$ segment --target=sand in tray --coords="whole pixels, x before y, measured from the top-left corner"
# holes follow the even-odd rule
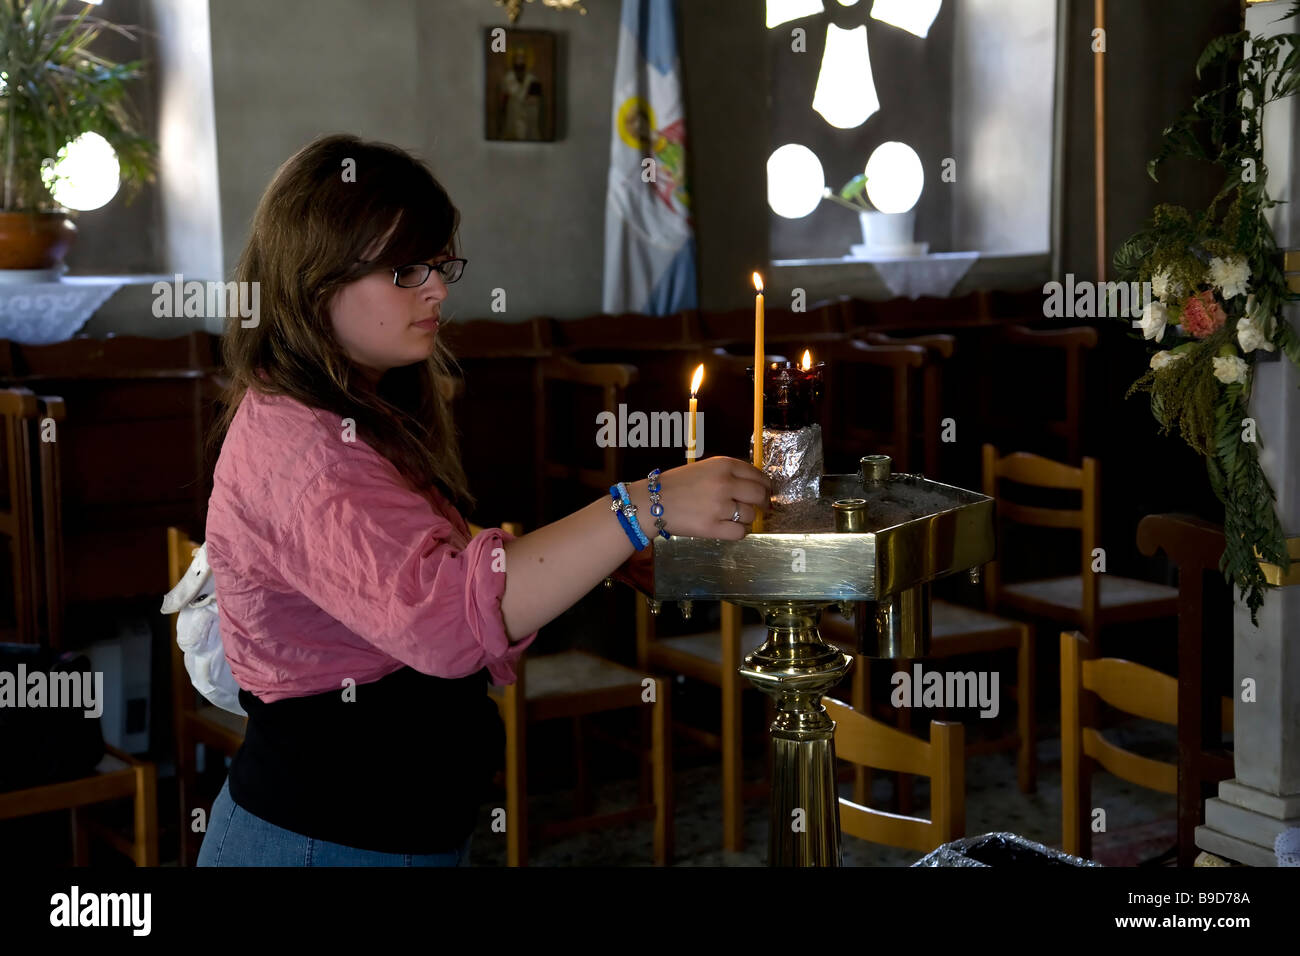
[[[885,529],[923,516],[950,510],[960,504],[946,494],[901,480],[894,480],[883,485],[865,489],[858,496],[867,499],[867,529],[871,531]],[[774,504],[764,522],[763,533],[818,533],[835,532],[833,501],[838,498],[827,495],[819,498],[800,499],[787,504]]]

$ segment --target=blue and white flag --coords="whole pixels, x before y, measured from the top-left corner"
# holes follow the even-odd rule
[[[674,0],[623,0],[614,88],[610,168],[607,190],[603,309],[607,313],[638,312],[663,316],[697,305],[695,246],[686,171],[687,140],[677,51]]]

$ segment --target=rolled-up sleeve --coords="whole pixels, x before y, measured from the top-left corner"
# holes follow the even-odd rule
[[[279,567],[285,582],[373,646],[420,672],[444,678],[463,678],[487,666],[495,684],[513,682],[516,662],[536,636],[536,632],[511,645],[500,608],[506,582],[504,544],[514,538],[499,529],[487,529],[460,546],[464,539],[449,520],[436,512],[428,500],[403,485],[389,463],[359,455],[329,465],[308,482],[280,535]]]

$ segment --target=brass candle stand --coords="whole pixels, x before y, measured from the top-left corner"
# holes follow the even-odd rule
[[[952,573],[979,568],[994,557],[994,502],[986,496],[912,475],[892,474],[887,456],[866,456],[857,475],[822,475],[819,498],[798,501],[770,512],[763,531],[736,541],[675,536],[654,545],[652,585],[644,585],[656,613],[662,601],[678,601],[687,615],[694,600],[724,601],[758,609],[767,627],[767,640],[746,657],[739,672],[773,699],[777,713],[770,727],[773,771],[768,863],[775,866],[839,866],[841,855],[833,723],[820,699],[843,680],[852,665],[852,657],[822,640],[817,626],[822,610],[833,603],[852,610],[860,654],[874,658],[924,657],[930,637],[930,582]]]

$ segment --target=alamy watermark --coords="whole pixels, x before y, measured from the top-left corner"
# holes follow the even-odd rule
[[[18,663],[15,673],[0,671],[0,708],[61,708],[82,709],[85,717],[97,718],[102,715],[103,695],[103,672],[59,672],[47,674],[39,671],[28,672],[25,663]]]
[[[67,893],[54,893],[50,899],[51,910],[49,920],[51,926],[65,928],[88,927],[116,927],[131,928],[133,936],[148,936],[151,932],[151,892],[81,892],[79,885],[72,885]]]
[[[996,718],[1000,710],[999,671],[950,671],[946,673],[938,671],[925,671],[920,663],[914,663],[911,675],[906,671],[897,671],[891,675],[892,692],[890,700],[893,707],[919,707],[956,709],[979,706],[982,718]]]
[[[173,282],[159,281],[152,286],[154,297],[152,311],[155,318],[216,318],[239,317],[243,328],[256,327],[260,321],[260,282],[231,282],[184,280],[183,274],[175,274]]]
[[[1075,281],[1074,273],[1068,273],[1065,282],[1052,281],[1043,285],[1044,300],[1043,315],[1049,318],[1121,318],[1140,319],[1145,305],[1154,300],[1151,282],[1113,282]]]
[[[647,413],[642,411],[628,412],[626,404],[620,404],[617,411],[602,411],[596,415],[596,445],[601,448],[617,447],[622,448],[660,447],[683,448],[690,457],[703,458],[705,413],[697,412],[695,416],[695,445],[693,455],[689,446],[689,413],[681,411]]]

